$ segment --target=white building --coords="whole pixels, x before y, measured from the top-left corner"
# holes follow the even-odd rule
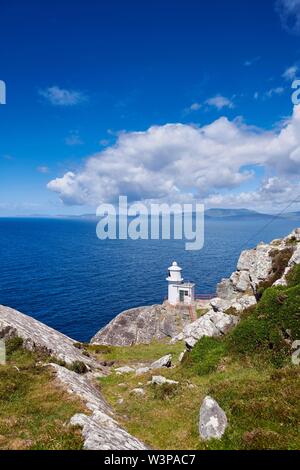
[[[172,266],[168,268],[168,276],[166,280],[168,281],[168,300],[169,304],[173,305],[184,304],[190,305],[194,302],[195,298],[195,283],[184,283],[184,280],[182,276],[182,270],[175,261]]]

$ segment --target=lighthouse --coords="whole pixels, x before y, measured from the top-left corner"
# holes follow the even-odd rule
[[[174,261],[171,267],[168,268],[168,275],[167,279],[168,285],[168,300],[169,304],[175,306],[179,304],[183,304],[190,305],[194,302],[195,298],[195,283],[184,283],[184,280],[182,276],[182,268],[178,266],[177,262]]]

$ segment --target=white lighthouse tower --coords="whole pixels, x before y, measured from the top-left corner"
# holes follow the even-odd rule
[[[182,268],[178,266],[177,262],[173,262],[172,266],[168,268],[168,276],[166,280],[168,281],[168,300],[169,304],[174,306],[180,304],[185,304],[190,305],[194,302],[195,298],[195,284],[191,283],[184,283],[184,280],[182,276]]]

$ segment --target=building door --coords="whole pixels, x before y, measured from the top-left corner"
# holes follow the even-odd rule
[[[183,304],[184,300],[184,292],[185,291],[181,290],[179,292],[180,303],[181,301]]]

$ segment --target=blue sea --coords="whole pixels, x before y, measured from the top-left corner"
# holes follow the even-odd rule
[[[0,304],[10,306],[47,324],[79,341],[87,341],[102,327],[123,310],[137,306],[161,303],[167,295],[166,270],[175,259],[182,266],[185,279],[195,281],[197,294],[207,294],[214,293],[218,282],[224,277],[228,276],[234,271],[241,250],[252,247],[262,240],[268,242],[275,238],[285,236],[300,224],[300,220],[278,219],[270,223],[270,218],[258,217],[243,218],[213,219],[206,220],[204,248],[200,251],[192,252],[185,251],[184,241],[109,240],[101,241],[96,237],[96,222],[82,219],[8,218],[0,218],[0,259],[1,263],[0,286]]]

